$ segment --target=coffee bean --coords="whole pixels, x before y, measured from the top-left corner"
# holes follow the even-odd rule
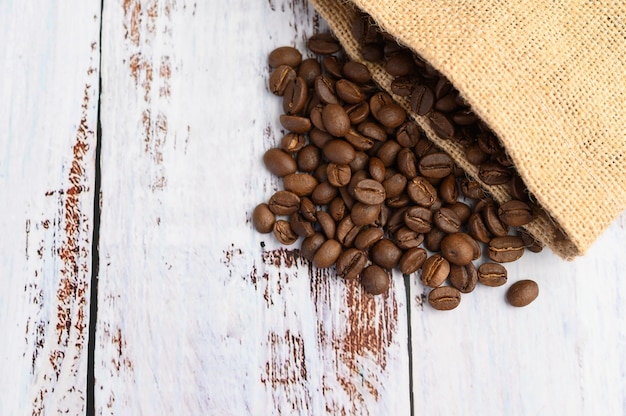
[[[339,51],[341,47],[338,41],[329,33],[318,33],[310,37],[307,43],[308,48],[313,52],[319,55],[330,55],[335,53]]]
[[[461,191],[464,196],[471,199],[481,199],[485,198],[485,193],[480,183],[476,181],[467,178],[461,181]]]
[[[468,205],[464,203],[459,201],[455,201],[447,207],[451,209],[456,213],[460,220],[462,224],[466,224],[468,220],[472,213],[471,209]]]
[[[297,75],[295,70],[291,67],[286,65],[281,65],[273,70],[269,80],[270,91],[274,94],[278,96],[283,96],[287,87],[287,85],[295,79]]]
[[[419,168],[421,175],[428,178],[444,178],[452,173],[453,167],[453,161],[447,154],[440,152],[426,155],[420,159]]]
[[[507,271],[505,267],[500,264],[496,263],[484,263],[479,266],[478,271],[478,278],[481,284],[483,284],[487,286],[496,287],[504,285],[507,281]]]
[[[399,144],[404,147],[411,148],[415,146],[421,137],[421,133],[419,128],[417,124],[413,121],[409,120],[399,127],[396,132],[396,139]],[[415,156],[414,152],[410,152],[414,154]]]
[[[394,104],[393,98],[389,94],[385,92],[378,92],[371,97],[369,102],[371,114],[375,117],[377,117],[377,114],[380,109],[388,105]]]
[[[341,197],[336,197],[329,203],[328,208],[328,212],[331,217],[337,222],[344,218],[348,212],[348,209],[345,203]]]
[[[406,118],[406,112],[397,104],[393,103],[384,106],[380,108],[374,116],[382,125],[388,128],[397,128],[405,122]]]
[[[307,103],[308,97],[308,87],[304,79],[297,77],[293,80],[288,82],[284,92],[283,101],[283,109],[286,114],[300,114],[304,109]]]
[[[312,125],[311,120],[305,117],[285,114],[280,115],[280,122],[283,127],[289,131],[296,133],[305,133],[312,129]]]
[[[452,116],[453,122],[460,126],[467,126],[471,125],[475,123],[479,120],[475,113],[471,110],[467,109],[463,109],[455,112]]]
[[[434,106],[435,110],[445,113],[454,112],[458,107],[457,98],[458,94],[454,91],[442,97],[437,99]],[[452,123],[452,120],[448,119],[448,121]]]
[[[350,169],[353,171],[365,170],[366,169],[368,165],[369,159],[368,155],[364,151],[360,150],[357,149],[356,155],[352,162],[349,165]]]
[[[451,265],[449,277],[450,284],[462,293],[471,293],[475,288],[478,281],[478,275],[477,270],[473,263],[471,262],[464,266],[456,265]]]
[[[306,196],[311,195],[314,190],[318,185],[318,181],[311,175],[307,173],[295,173],[287,175],[283,178],[283,184],[286,191],[290,191],[299,196]]]
[[[398,247],[404,250],[414,248],[419,246],[423,243],[424,239],[424,234],[416,232],[407,227],[401,227],[394,235],[395,241]]]
[[[423,116],[429,113],[433,107],[435,102],[435,96],[433,91],[428,86],[424,85],[416,85],[411,94],[410,105],[411,110],[419,115]]]
[[[437,192],[433,186],[428,182],[426,178],[419,176],[413,178],[408,182],[407,187],[407,192],[411,200],[419,205],[427,208],[432,206],[435,202],[437,198]]]
[[[417,159],[414,153],[411,149],[407,148],[402,148],[398,153],[396,157],[396,162],[398,169],[406,179],[410,180],[414,178],[418,175]]]
[[[313,172],[320,164],[321,160],[321,156],[320,149],[316,146],[310,144],[305,146],[298,152],[296,157],[297,169],[303,172]]]
[[[419,233],[428,233],[432,228],[432,218],[433,216],[432,211],[424,207],[418,206],[414,206],[409,208],[405,211],[404,218],[404,224],[409,228]]]
[[[324,75],[320,75],[315,79],[314,84],[314,88],[316,95],[323,103],[328,104],[338,104],[339,102],[338,98],[335,92],[335,82],[329,77]]]
[[[379,240],[383,238],[384,232],[382,228],[374,227],[369,227],[361,230],[357,235],[354,241],[354,245],[357,249],[362,250],[366,250]]]
[[[356,202],[352,208],[351,213],[351,217],[354,224],[361,226],[373,224],[379,216],[381,205],[373,205],[365,204],[361,202]]]
[[[361,103],[351,105],[346,107],[345,109],[348,116],[352,125],[356,125],[361,123],[365,121],[368,117],[370,113],[369,106],[368,102],[359,102]]]
[[[344,136],[345,140],[355,149],[364,151],[371,149],[374,145],[374,141],[371,139],[361,134],[353,128],[350,128]]]
[[[270,199],[268,203],[269,208],[274,214],[279,215],[289,215],[294,212],[298,210],[300,205],[300,199],[298,195],[292,192],[286,191],[281,190],[274,193]]]
[[[337,240],[346,247],[350,247],[352,246],[357,235],[362,230],[362,226],[355,225],[350,216],[346,216],[345,218],[341,220],[337,226],[336,235]]]
[[[489,242],[488,257],[492,260],[499,263],[512,262],[522,257],[524,250],[524,244],[521,238],[516,236],[506,236],[504,237],[498,237],[494,238]]]
[[[354,104],[363,102],[365,100],[366,96],[356,84],[346,79],[341,79],[336,82],[335,86],[336,92],[339,98],[344,102],[350,104]]]
[[[415,65],[413,61],[412,55],[407,51],[393,54],[386,60],[385,65],[385,71],[391,75],[396,77],[410,75],[415,69]]]
[[[520,226],[528,224],[534,219],[533,216],[532,209],[524,202],[517,200],[511,200],[502,204],[499,208],[498,215],[502,222],[511,226]]]
[[[421,279],[424,285],[431,287],[439,287],[447,279],[450,271],[450,263],[445,258],[438,254],[434,254],[425,261],[422,267]]]
[[[342,71],[343,75],[348,79],[358,84],[365,84],[371,80],[371,75],[369,69],[364,64],[352,61],[349,61],[344,64]]]
[[[391,91],[395,94],[404,97],[410,97],[413,90],[419,80],[416,76],[407,75],[394,78],[390,86]]]
[[[456,308],[460,304],[461,298],[461,293],[456,289],[452,287],[448,286],[442,286],[434,289],[429,293],[428,300],[429,304],[436,310],[451,310]]]
[[[302,78],[306,83],[307,87],[312,87],[314,83],[316,77],[322,74],[321,66],[318,61],[314,58],[309,58],[302,61],[298,68],[297,72],[297,76]]]
[[[291,227],[292,231],[296,234],[301,237],[308,237],[316,233],[313,224],[305,218],[297,211],[290,215],[289,220]]]
[[[311,199],[315,204],[320,205],[324,205],[329,203],[336,197],[338,192],[336,187],[335,187],[327,181],[324,181],[319,183],[313,191],[311,195]]]
[[[339,164],[349,164],[356,156],[356,152],[353,146],[349,143],[344,140],[338,139],[333,139],[326,143],[323,149],[323,153],[326,158],[331,162]]]
[[[461,221],[455,211],[449,208],[444,207],[436,211],[433,215],[433,222],[436,227],[447,233],[455,233],[459,231],[461,226]]]
[[[372,157],[369,161],[369,173],[372,179],[382,183],[384,181],[386,174],[386,168],[384,164],[380,159],[376,157]]]
[[[382,184],[385,190],[386,196],[389,199],[394,198],[400,195],[405,189],[407,183],[407,179],[402,173],[398,173],[391,176],[384,180]]]
[[[322,61],[322,66],[325,73],[331,76],[336,79],[341,78],[342,74],[342,64],[336,56],[325,56]]]
[[[271,68],[276,68],[282,65],[286,65],[295,68],[299,65],[302,60],[302,55],[297,49],[292,47],[285,46],[283,47],[279,47],[275,49],[269,54],[268,61]]]
[[[272,232],[274,224],[276,220],[274,213],[270,209],[267,203],[261,203],[255,207],[252,217],[253,224],[256,230],[260,233],[266,234]]]
[[[428,256],[426,250],[418,247],[414,247],[409,249],[404,253],[400,259],[399,264],[399,268],[402,274],[410,274],[415,272],[421,268],[425,262]]]
[[[390,281],[388,273],[384,269],[377,265],[373,264],[365,268],[361,274],[361,282],[363,287],[366,292],[372,295],[376,295],[388,292]]]
[[[370,249],[369,254],[372,262],[386,269],[392,269],[397,266],[403,253],[403,251],[396,246],[391,240],[384,238],[376,242]]]
[[[432,228],[432,230],[428,232],[425,236],[425,240],[424,244],[427,249],[433,252],[438,252],[441,248],[441,242],[447,235],[446,233],[437,228]]]
[[[340,104],[327,104],[322,111],[322,118],[325,129],[333,136],[340,137],[344,136],[351,127],[350,120],[346,112]]]
[[[359,201],[369,205],[378,205],[383,203],[386,197],[385,189],[382,184],[372,179],[364,179],[357,183],[354,189],[354,197]]]
[[[477,166],[487,161],[488,155],[482,151],[477,143],[472,143],[464,148],[464,153],[467,161],[473,165]]]
[[[484,222],[487,228],[491,234],[497,237],[503,237],[508,235],[509,230],[509,226],[504,222],[500,218],[496,206],[490,204],[485,207],[482,213]]]
[[[351,179],[352,173],[350,166],[348,165],[331,162],[327,166],[327,173],[328,181],[334,186],[339,188],[348,185]]]
[[[429,123],[434,132],[442,139],[451,139],[455,137],[456,131],[454,124],[447,115],[437,111],[435,111],[429,114]]]
[[[285,220],[277,220],[273,227],[273,232],[275,237],[281,244],[288,245],[294,244],[298,239],[298,235],[293,231],[289,222]]]
[[[484,133],[477,136],[477,143],[480,149],[485,153],[489,155],[495,155],[503,149],[500,145],[499,140],[495,136],[491,134]]]
[[[342,251],[342,247],[340,243],[335,240],[331,239],[325,241],[319,248],[316,252],[313,258],[313,265],[319,268],[327,268],[331,266],[335,263]]]
[[[485,184],[490,185],[499,185],[507,183],[511,177],[511,171],[507,168],[496,162],[486,162],[479,166],[478,176]]]
[[[277,148],[273,148],[266,151],[263,157],[263,161],[267,169],[273,174],[279,177],[283,177],[289,174],[295,173],[297,170],[297,164],[293,157],[283,150]]]
[[[293,154],[298,152],[305,147],[306,143],[306,139],[303,134],[293,133],[287,133],[281,140],[280,147],[288,153]]]
[[[302,197],[300,203],[300,212],[303,217],[307,220],[313,222],[317,221],[316,212],[316,207],[314,203],[307,197]]]
[[[381,145],[376,153],[376,155],[383,163],[386,167],[391,167],[396,161],[397,156],[402,149],[402,147],[396,141],[392,140],[387,140]]]
[[[513,199],[514,199],[526,202],[529,201],[529,192],[520,176],[516,174],[511,177],[509,184],[509,191]]]
[[[317,220],[323,233],[327,239],[334,239],[336,232],[336,225],[335,221],[330,214],[325,211],[318,211],[316,215]]]
[[[336,262],[336,268],[337,274],[347,280],[356,279],[365,267],[367,263],[367,255],[363,252],[355,248],[348,248],[341,253]]]
[[[453,204],[457,201],[458,195],[458,190],[455,175],[449,175],[443,179],[444,180],[440,183],[439,194],[444,203]]]
[[[535,253],[541,252],[543,248],[542,244],[530,234],[527,231],[521,230],[520,235],[524,244],[525,249]]]
[[[476,258],[476,248],[467,234],[461,233],[456,233],[445,236],[441,242],[441,250],[443,257],[449,261],[450,263],[462,266],[466,265]]]
[[[316,233],[304,239],[301,246],[301,253],[302,257],[310,261],[312,261],[316,252],[322,245],[327,239],[320,233]]]
[[[312,144],[316,146],[321,150],[329,141],[333,140],[333,136],[326,132],[316,127],[314,127],[309,133],[309,138]],[[320,121],[321,119],[321,112],[320,114]]]
[[[512,306],[521,307],[527,306],[537,298],[539,293],[539,288],[536,282],[529,280],[520,280],[509,287],[506,297],[508,301]]]

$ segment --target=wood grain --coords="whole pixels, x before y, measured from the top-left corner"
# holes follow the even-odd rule
[[[261,157],[265,149],[276,146],[284,133],[277,122],[282,103],[267,91],[267,55],[273,48],[291,43],[304,51],[304,40],[319,28],[318,15],[303,1],[233,2],[130,1],[105,3],[103,22],[102,179],[101,257],[96,352],[96,410],[98,414],[405,414],[410,413],[406,307],[403,279],[395,280],[389,296],[370,298],[355,284],[346,285],[329,272],[314,270],[299,258],[298,250],[279,248],[273,238],[256,234],[249,218],[255,205],[268,199],[279,184],[263,167]]]
[[[4,335],[0,347],[0,415],[84,413],[87,390],[87,350],[89,317],[95,164],[99,62],[100,3],[96,1],[55,1],[36,4],[9,1],[0,3],[0,60],[3,75],[0,79],[0,191],[4,197],[0,225],[4,237],[0,241],[0,268],[3,285],[0,295],[0,332]]]

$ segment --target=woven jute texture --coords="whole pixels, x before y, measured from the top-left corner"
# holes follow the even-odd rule
[[[563,258],[570,259],[583,254],[626,206],[626,2],[622,0],[607,1],[557,0],[343,0],[311,0],[314,6],[341,42],[352,59],[365,63],[370,68],[377,83],[390,93],[391,78],[380,65],[364,62],[351,32],[351,23],[359,10],[368,13],[382,29],[416,52],[448,78],[483,121],[496,133],[536,201],[549,215],[543,215],[525,228]],[[448,152],[469,175],[477,179],[477,169],[466,161],[460,145],[438,138],[430,128],[425,118],[412,114],[432,141]],[[505,187],[484,186],[500,202],[510,199]],[[408,110],[410,105],[405,98],[393,97]]]

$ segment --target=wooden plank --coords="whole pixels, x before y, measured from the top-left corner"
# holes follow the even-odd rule
[[[518,262],[508,265],[509,280],[506,286],[494,288],[479,285],[473,293],[463,296],[460,306],[451,312],[434,311],[424,298],[428,292],[415,275],[411,289],[411,311],[415,408],[428,415],[471,414],[499,415],[560,414],[577,415],[600,414],[626,414],[626,404],[623,393],[626,388],[626,335],[622,329],[626,313],[624,302],[626,295],[626,282],[623,277],[626,261],[623,251],[626,244],[626,213],[624,213],[592,247],[587,255],[572,262],[565,262],[549,252],[527,253]],[[520,309],[507,305],[504,296],[511,283],[523,279],[533,279],[539,283],[540,295],[531,305]]]
[[[102,203],[98,313],[95,362],[97,414],[408,414],[410,410],[405,290],[401,276],[395,278],[390,296],[373,299],[362,293],[358,286],[341,283],[332,273],[314,270],[292,250],[281,249],[273,239],[253,232],[249,216],[256,204],[267,199],[280,184],[264,168],[260,158],[266,149],[277,145],[283,134],[277,119],[282,103],[267,92],[267,54],[275,47],[290,43],[304,50],[304,39],[319,27],[319,18],[304,1],[271,0],[267,2],[193,2],[158,0],[106,2],[103,23],[102,167]]]
[[[87,354],[92,246],[99,61],[100,1],[69,0],[33,3],[17,1],[0,1],[0,63],[2,67],[0,81],[0,193],[3,199],[0,226],[4,237],[0,241],[0,275],[4,284],[0,293],[0,368],[0,415],[80,414],[85,412],[87,389]]]

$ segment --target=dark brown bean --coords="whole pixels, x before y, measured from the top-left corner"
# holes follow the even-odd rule
[[[280,117],[280,122],[283,127],[289,131],[296,133],[305,133],[312,129],[312,124],[309,118],[299,116],[283,114]]]
[[[289,222],[294,233],[301,237],[308,237],[316,233],[312,222],[307,220],[297,211],[290,215]]]
[[[342,246],[338,241],[330,239],[332,240],[326,240],[319,248],[316,252],[313,258],[313,265],[319,268],[327,268],[331,266],[335,263],[342,251]]]
[[[354,245],[357,249],[362,250],[366,250],[379,240],[384,237],[384,232],[382,228],[374,227],[369,227],[361,230],[357,235],[354,241]]]
[[[320,205],[324,205],[329,203],[336,197],[338,192],[336,187],[332,186],[328,181],[324,181],[319,183],[312,193],[310,198],[315,204]]]
[[[424,234],[416,232],[407,227],[401,227],[394,235],[395,241],[399,248],[405,250],[417,247],[421,245],[424,240]]]
[[[310,195],[317,186],[318,182],[316,178],[311,175],[307,173],[295,173],[287,175],[283,178],[283,183],[285,191],[290,191],[299,196],[306,196]]]
[[[384,126],[388,128],[397,128],[405,122],[406,118],[406,112],[397,104],[393,103],[384,106],[379,109],[377,113],[374,114],[375,118]]]
[[[336,232],[336,225],[335,221],[330,214],[325,211],[318,211],[316,215],[317,220],[323,233],[327,239],[334,239]]]
[[[302,197],[300,204],[300,212],[304,218],[314,223],[317,219],[316,214],[316,207],[314,203],[307,197]]]
[[[273,70],[269,80],[269,84],[270,90],[273,94],[279,96],[283,96],[288,84],[295,79],[297,75],[295,70],[291,67],[287,65],[281,65]]]
[[[432,228],[432,211],[424,207],[418,206],[414,206],[409,208],[405,211],[404,218],[404,222],[407,227],[419,233],[428,233]]]
[[[268,204],[262,203],[256,206],[253,212],[252,217],[252,221],[255,228],[259,233],[267,234],[273,231],[274,224],[276,220],[275,214],[270,210]]]
[[[388,273],[384,269],[377,265],[373,264],[365,268],[361,274],[361,283],[367,293],[374,295],[378,295],[387,292],[389,288],[390,280]]]
[[[294,158],[286,152],[277,148],[271,148],[264,153],[263,160],[264,164],[271,173],[279,177],[283,177],[289,174],[295,173],[297,170],[297,164]]]
[[[356,237],[363,227],[354,224],[350,216],[347,216],[341,220],[337,226],[336,235],[337,240],[345,247],[351,247],[353,244]]]
[[[305,80],[308,87],[312,87],[314,83],[316,77],[322,74],[321,67],[317,59],[313,58],[309,58],[302,61],[298,68],[297,72],[297,76],[298,76]]]
[[[453,169],[454,164],[451,158],[447,154],[440,152],[426,155],[420,159],[419,166],[419,170],[422,175],[428,178],[443,178],[451,174]]]
[[[379,215],[381,209],[381,205],[373,205],[365,204],[361,202],[356,202],[352,208],[350,215],[354,224],[361,226],[373,224],[377,219]]]
[[[283,109],[286,114],[300,114],[304,109],[307,103],[308,97],[308,87],[304,79],[297,77],[293,80],[288,82],[283,95]]]
[[[453,139],[456,133],[456,129],[454,124],[448,116],[438,111],[435,111],[429,114],[429,124],[433,130],[440,138],[445,139]]]
[[[371,75],[369,69],[364,64],[357,62],[349,61],[344,64],[342,71],[343,75],[348,79],[358,84],[365,84],[371,80]]]
[[[397,266],[403,253],[403,251],[399,248],[390,239],[383,238],[376,242],[370,249],[369,254],[372,262],[386,269],[392,269]]]
[[[428,300],[429,304],[436,310],[451,310],[456,308],[460,304],[461,298],[461,293],[455,288],[448,286],[442,286],[434,289],[429,293]]]
[[[528,224],[534,219],[532,210],[529,205],[522,201],[516,200],[511,200],[501,204],[498,210],[498,215],[502,222],[511,226],[522,226]]]
[[[459,231],[462,224],[460,219],[454,210],[450,208],[442,207],[442,208],[433,213],[433,222],[436,227],[447,233],[455,233]]]
[[[509,226],[501,220],[498,215],[498,211],[495,205],[491,204],[486,206],[482,212],[484,222],[486,226],[490,233],[497,237],[503,237],[508,235],[509,230]]]
[[[455,265],[451,265],[449,278],[450,284],[462,293],[471,293],[475,288],[478,281],[478,275],[477,270],[473,263],[471,262],[463,266]]]
[[[317,146],[311,145],[305,145],[297,154],[296,159],[297,165],[297,169],[303,172],[313,172],[320,165],[321,159],[321,155],[320,150]]]
[[[484,243],[488,243],[491,238],[491,234],[484,223],[482,216],[479,212],[475,212],[470,215],[468,222],[468,231],[471,236],[478,241]]]
[[[378,205],[383,203],[386,197],[386,193],[384,188],[382,184],[372,179],[364,179],[357,183],[354,189],[354,197],[359,201],[369,205]]]
[[[407,185],[407,192],[411,200],[423,207],[431,207],[437,199],[437,192],[431,183],[430,184],[426,178],[419,176],[410,179]]]
[[[319,248],[326,240],[324,236],[320,233],[316,233],[311,236],[304,239],[301,245],[301,253],[302,257],[310,261],[312,261],[315,254]]]
[[[361,90],[358,85],[346,79],[341,79],[336,82],[335,87],[336,93],[339,98],[344,102],[350,104],[355,104],[363,102],[366,98],[365,94]]]
[[[344,140],[338,139],[333,139],[326,143],[323,149],[323,153],[326,158],[330,162],[341,164],[349,164],[356,156],[356,152],[353,146],[349,143]]]
[[[348,185],[351,179],[352,173],[350,166],[348,165],[331,162],[326,167],[328,181],[334,186],[339,188]]]
[[[322,111],[322,121],[327,132],[336,137],[342,137],[347,133],[351,125],[350,120],[346,112],[342,106],[338,104],[327,104]]]
[[[481,284],[492,287],[496,287],[504,285],[507,281],[507,271],[505,267],[500,264],[496,263],[491,263],[487,262],[480,265],[478,269],[478,278]]]
[[[438,254],[434,254],[425,261],[422,267],[421,281],[422,281],[424,285],[434,288],[440,286],[448,277],[450,270],[450,263],[442,256]]]
[[[441,243],[441,253],[450,263],[462,266],[466,265],[476,258],[475,253],[475,247],[470,240],[471,238],[467,234],[461,233],[455,233],[444,237]]]
[[[399,268],[402,274],[410,274],[415,272],[421,268],[425,262],[428,256],[426,250],[418,247],[414,247],[407,250],[402,256],[399,262]]]
[[[357,278],[366,266],[368,260],[366,253],[354,248],[348,248],[341,253],[336,262],[336,270],[338,275],[344,279],[349,280]]]
[[[298,239],[298,235],[292,230],[291,225],[288,221],[284,220],[277,220],[273,227],[273,232],[275,237],[281,244],[288,245],[294,244]]]
[[[313,52],[319,55],[330,55],[335,53],[339,51],[341,47],[338,41],[329,33],[325,32],[321,33],[315,34],[309,37],[307,44],[308,48]]]
[[[537,253],[541,252],[543,248],[543,245],[529,233],[524,230],[520,230],[520,236],[524,244],[525,249],[532,252]]]
[[[423,116],[429,113],[433,107],[435,102],[435,96],[433,91],[428,86],[424,85],[416,85],[411,94],[411,98],[410,105],[411,110],[419,115]]]
[[[294,212],[298,210],[300,205],[300,200],[299,196],[292,192],[280,190],[273,194],[268,203],[269,209],[277,215],[289,215]]]
[[[281,65],[287,65],[295,69],[302,61],[302,56],[300,52],[295,48],[287,46],[283,47],[279,47],[275,49],[269,54],[268,61],[270,67],[275,68],[279,67]]]
[[[508,290],[506,296],[510,305],[517,307],[523,307],[528,305],[538,297],[539,289],[537,283],[531,280],[520,280],[512,285]]]
[[[499,185],[507,183],[510,179],[512,175],[510,169],[503,166],[497,162],[486,162],[479,166],[478,176],[485,184],[490,185]]]
[[[489,242],[488,257],[492,260],[499,263],[510,262],[514,261],[522,257],[524,250],[524,244],[521,238],[516,236],[507,236],[503,237],[498,237],[494,238]]]
[[[315,79],[314,84],[314,89],[317,96],[323,103],[328,104],[338,104],[339,102],[338,98],[335,92],[335,82],[329,77],[325,75],[320,75]]]

